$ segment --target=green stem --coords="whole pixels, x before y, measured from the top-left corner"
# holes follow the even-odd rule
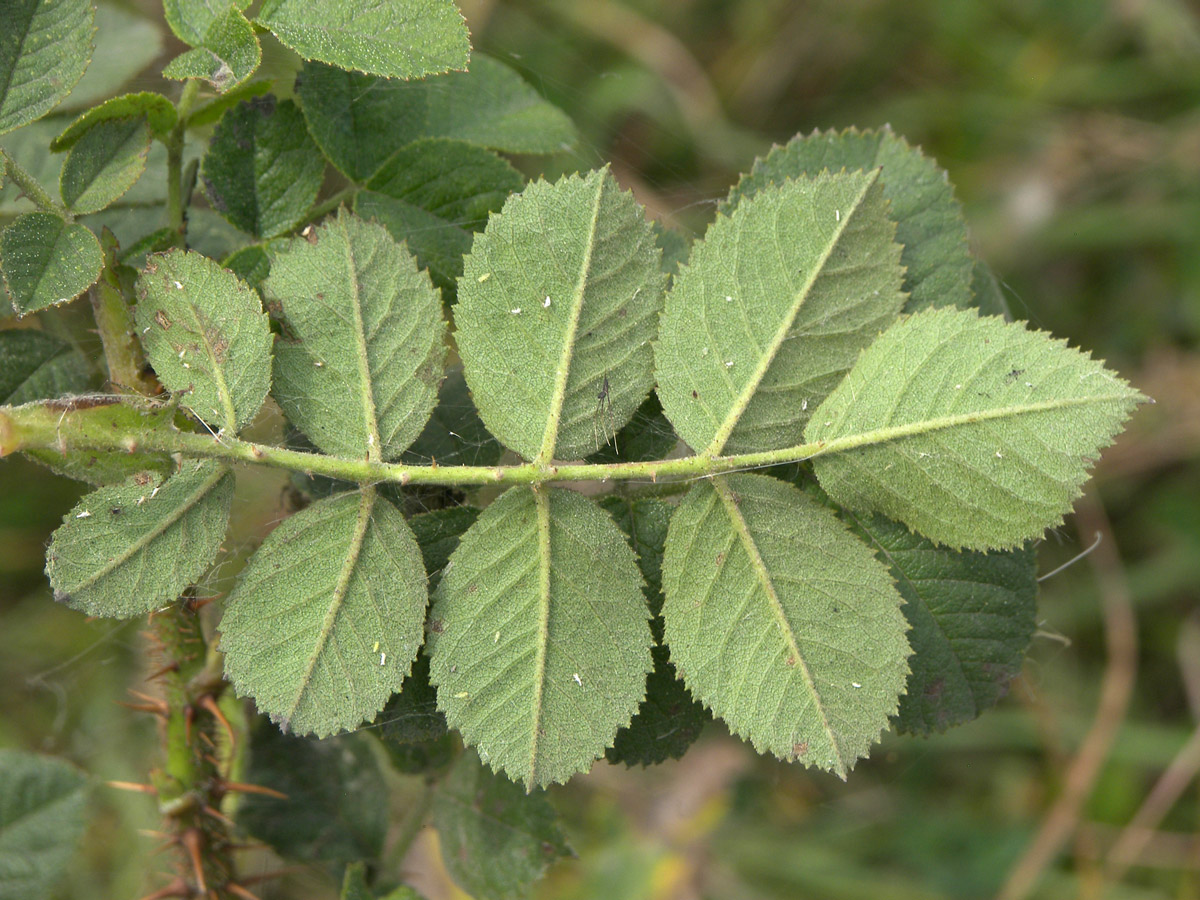
[[[72,217],[62,205],[55,202],[41,184],[10,155],[0,148],[0,155],[3,159],[5,173],[27,198],[42,210],[61,216],[68,221],[72,221]]]
[[[106,265],[100,280],[89,292],[96,329],[102,342],[109,379],[112,384],[130,389],[140,394],[153,394],[157,384],[153,378],[144,374],[145,360],[140,343],[136,340],[134,318],[117,270],[116,245],[107,229],[104,234]]]
[[[291,231],[299,231],[307,225],[318,221],[328,214],[335,211],[346,201],[353,198],[359,189],[355,186],[342,189],[311,208],[305,218]]]
[[[173,234],[174,246],[186,247],[186,210],[189,197],[184,196],[183,154],[185,146],[187,119],[198,97],[200,82],[190,78],[185,84],[177,109],[177,122],[165,141],[167,152],[167,223]]]

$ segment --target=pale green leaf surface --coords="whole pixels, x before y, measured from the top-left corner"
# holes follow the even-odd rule
[[[9,297],[17,314],[22,315],[72,300],[93,284],[100,276],[103,264],[103,256],[98,239],[88,228],[77,223],[69,224],[57,214],[34,212],[20,215],[0,233],[0,263]]]
[[[94,10],[90,0],[0,0],[0,134],[13,130],[42,116],[64,99],[82,76],[91,56]]]
[[[950,548],[1013,548],[1059,524],[1079,495],[1091,463],[1118,432],[1142,396],[1099,362],[1049,336],[967,310],[927,310],[902,320],[865,351],[847,377],[815,413],[806,431],[807,442],[837,442],[838,451],[813,460],[819,481],[834,501],[853,510],[879,512]]]
[[[236,6],[232,6],[210,26],[200,46],[186,52],[172,60],[163,70],[163,77],[178,80],[197,78],[205,80],[219,92],[226,92],[240,85],[257,70],[262,56],[260,43],[252,25]]]
[[[578,459],[596,450],[630,419],[653,385],[651,341],[657,330],[665,278],[652,231],[632,194],[622,191],[606,169],[568,177],[552,184],[539,180],[509,199],[500,214],[493,216],[465,259],[455,315],[457,341],[466,377],[484,423],[501,442],[528,459]]]
[[[913,650],[906,692],[894,721],[899,731],[924,734],[969,722],[1006,695],[1010,681],[1018,675],[1036,623],[1037,576],[1035,552],[1029,547],[1008,551],[953,551],[939,546],[880,516],[851,518],[851,527],[872,547],[880,561],[887,565],[904,600],[903,612],[911,627],[908,638]]]
[[[60,174],[60,191],[64,204],[75,214],[93,213],[103,209],[124,195],[141,176],[146,167],[147,156],[151,142],[151,130],[145,115],[105,120],[94,125],[73,144],[67,156]]]
[[[696,451],[711,454],[773,450],[800,443],[804,422],[879,332],[893,322],[902,307],[900,247],[892,241],[896,226],[886,218],[886,200],[873,172],[803,177],[763,188],[737,206],[731,216],[719,216],[676,277],[667,298],[655,354],[660,400],[677,433]]]
[[[511,781],[488,770],[473,751],[468,750],[461,756],[435,795],[432,822],[440,837],[443,861],[456,883],[475,897],[491,900],[523,900],[551,862],[571,853],[557,823],[557,814],[542,791],[528,794]]]
[[[64,518],[48,549],[46,569],[56,600],[94,617],[125,618],[143,614],[174,602],[185,588],[196,580],[214,559],[225,534],[234,484],[233,474],[219,462],[185,462],[183,469],[165,480],[151,473],[136,475],[121,484],[100,488],[85,496]]]
[[[86,71],[62,105],[63,109],[77,110],[86,109],[112,96],[131,78],[151,63],[162,52],[163,34],[157,23],[115,2],[100,1],[96,4],[95,21],[95,48]]]
[[[899,596],[886,569],[834,514],[789,485],[768,476],[744,474],[720,477],[693,487],[672,517],[663,563],[664,615],[670,656],[692,693],[758,750],[844,775],[865,755],[895,713],[904,686],[910,650]]]
[[[449,722],[492,768],[532,787],[565,781],[604,754],[618,728],[628,724],[643,695],[652,639],[635,556],[610,518],[587,499],[570,490],[513,488],[489,505],[462,539],[439,583],[430,620],[431,678],[438,689],[438,701]]]
[[[50,148],[54,153],[70,149],[93,128],[103,122],[145,116],[154,136],[162,138],[169,132],[177,120],[176,108],[165,96],[151,92],[139,92],[112,98],[82,114],[50,142]]]
[[[229,601],[220,625],[225,672],[240,696],[252,696],[259,710],[288,731],[322,737],[371,721],[401,686],[422,641],[427,592],[420,552],[400,512],[369,488],[322,500],[285,520],[252,557]]]
[[[797,136],[783,146],[776,146],[766,157],[756,160],[751,172],[743,176],[721,207],[726,213],[766,186],[804,175],[814,176],[823,171],[880,170],[879,179],[888,205],[888,216],[897,223],[896,239],[904,248],[901,261],[905,269],[904,290],[910,294],[905,310],[912,311],[931,306],[969,306],[971,299],[972,263],[965,220],[945,171],[886,127],[877,131],[815,132],[808,136]]]
[[[298,78],[297,93],[312,135],[331,162],[352,180],[365,183],[395,153],[413,141],[425,138],[453,139],[504,152],[538,154],[557,152],[574,143],[577,134],[568,116],[547,101],[515,71],[497,60],[475,53],[468,72],[443,75],[412,82],[381,78],[313,63],[306,64]]]
[[[466,68],[470,53],[470,38],[464,19],[452,0],[265,0],[255,21],[272,31],[281,42],[304,58],[386,77],[408,78]]]
[[[253,419],[264,401],[270,385],[272,340],[267,316],[263,313],[258,295],[228,271],[200,253],[177,251],[151,257],[137,281],[136,323],[142,343],[160,381],[171,392],[187,392],[181,403],[215,430],[223,429],[232,435]]]
[[[274,249],[270,275],[263,284],[268,310],[280,318],[285,331],[276,341],[273,394],[289,419],[326,453],[357,458],[372,456],[387,461],[397,458],[421,433],[436,403],[445,353],[441,299],[426,273],[419,271],[411,254],[395,243],[382,226],[365,222],[344,211],[321,226]]]
[[[244,102],[227,112],[218,124],[201,164],[201,177],[211,204],[233,225],[260,238],[277,236],[291,229],[303,219],[319,193],[325,166],[324,161],[306,131],[302,116],[292,101],[279,101],[270,95]]]
[[[355,213],[366,219],[375,219],[385,226],[397,241],[405,241],[421,267],[428,269],[435,284],[452,293],[462,269],[462,256],[471,248],[473,233],[483,228],[490,213],[500,210],[509,194],[520,189],[523,183],[520,174],[496,154],[465,142],[440,139],[417,140],[396,153],[354,198]]]
[[[89,387],[89,370],[87,361],[80,352],[68,344],[44,332],[26,329],[0,330],[0,405],[19,405],[37,400],[50,399],[70,393],[84,393]]]
[[[76,853],[87,823],[88,782],[84,773],[62,760],[11,749],[0,749],[0,900],[42,900],[49,897]]]
[[[170,28],[180,40],[189,45],[195,47],[204,43],[206,35],[215,23],[221,20],[232,10],[242,11],[249,5],[247,0],[164,0],[163,5],[164,16]]]

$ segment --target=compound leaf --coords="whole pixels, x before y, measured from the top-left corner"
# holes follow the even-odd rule
[[[566,780],[601,756],[619,727],[627,725],[643,695],[651,640],[640,577],[632,551],[610,518],[587,499],[570,490],[513,488],[486,508],[456,549],[437,589],[431,617],[431,677],[448,720],[489,765],[532,788]]]
[[[10,749],[0,749],[0,897],[4,900],[42,900],[49,897],[75,854],[87,823],[88,782],[85,774],[64,761]]]
[[[526,793],[512,782],[489,771],[473,751],[468,750],[460,757],[436,794],[433,807],[433,824],[439,834],[444,862],[454,880],[473,896],[493,900],[523,900],[551,862],[560,857],[569,855],[570,851],[558,826],[556,813],[543,792]]]
[[[90,229],[77,223],[68,223],[61,217],[51,213],[33,212],[20,215],[0,233],[0,266],[13,307],[19,316],[54,305],[68,302],[86,290],[100,277],[103,265],[103,255],[98,239]]]
[[[493,216],[465,259],[455,316],[458,344],[466,378],[484,423],[501,442],[530,460],[578,459],[607,443],[644,400],[653,383],[651,340],[656,332],[665,278],[652,231],[633,195],[621,190],[606,169],[569,177],[552,184],[539,180],[508,200],[500,214]]]
[[[316,60],[346,69],[353,69],[385,77],[408,78],[466,68],[470,51],[470,41],[465,21],[452,0],[270,0],[265,0],[255,21],[272,31],[281,42],[307,60]]]
[[[95,123],[71,147],[60,174],[60,191],[63,201],[72,212],[78,215],[96,212],[105,208],[126,193],[141,176],[146,166],[146,157],[151,145],[151,130],[146,115],[108,119]]]
[[[177,251],[151,257],[138,279],[136,319],[142,343],[160,381],[171,392],[187,392],[181,403],[214,429],[222,429],[233,434],[249,423],[260,409],[270,386],[272,341],[267,316],[263,313],[258,295],[228,271],[200,253]]]
[[[911,627],[909,640],[914,652],[910,660],[911,674],[894,723],[901,732],[924,734],[968,722],[1005,696],[1010,682],[1018,673],[1035,626],[1037,588],[1036,555],[1030,547],[1007,551],[953,551],[942,547],[881,516],[851,518],[852,528],[874,548],[877,558],[888,566],[904,602],[904,614]]]
[[[971,286],[973,262],[970,255],[966,222],[944,169],[886,128],[876,131],[815,132],[807,137],[798,135],[782,147],[775,147],[766,157],[756,160],[751,172],[743,176],[721,207],[726,213],[768,185],[781,183],[786,179],[844,170],[879,170],[879,180],[888,204],[888,215],[896,224],[896,240],[903,246],[904,288],[911,295],[905,307],[908,312],[931,306],[969,306],[972,297]]]
[[[151,92],[139,92],[111,98],[81,115],[49,143],[51,151],[58,152],[70,149],[92,129],[101,123],[112,120],[144,117],[150,125],[151,132],[160,139],[165,137],[175,125],[177,118],[175,106],[165,96]]]
[[[951,548],[1013,548],[1059,524],[1078,496],[1092,460],[1111,441],[1142,395],[1090,356],[1042,333],[992,317],[981,318],[973,311],[947,308],[916,313],[892,327],[864,352],[847,377],[812,416],[805,439],[823,446],[814,462],[819,481],[835,502],[856,511],[880,512]]]
[[[401,686],[422,641],[427,592],[420,552],[400,512],[369,488],[322,500],[285,520],[252,557],[230,599],[220,626],[226,674],[240,694],[254,697],[258,709],[287,730],[321,737],[353,728],[374,717]]]
[[[24,329],[0,331],[0,405],[19,405],[37,400],[50,399],[70,393],[83,393],[89,386],[89,373],[87,361],[80,352],[68,344],[43,332]]]
[[[875,171],[799,178],[767,186],[739,204],[730,217],[719,216],[675,279],[667,297],[655,353],[660,398],[665,412],[682,439],[699,452],[711,455],[779,449],[799,444],[805,420],[853,364],[859,352],[896,318],[903,304],[901,249],[892,239],[896,227],[886,218],[886,200]]]
[[[175,58],[163,70],[164,77],[179,80],[197,78],[205,80],[221,93],[231,90],[246,81],[258,68],[262,54],[260,43],[251,23],[235,5],[230,5],[208,28],[198,46]]]
[[[352,180],[365,183],[396,151],[421,138],[453,139],[504,152],[540,154],[557,152],[575,142],[576,132],[568,116],[547,101],[515,71],[497,60],[475,53],[468,72],[443,75],[412,82],[383,78],[307,62],[297,80],[297,92],[312,135],[331,162]]]
[[[263,284],[268,309],[280,318],[285,333],[276,341],[274,394],[289,419],[326,453],[357,458],[395,459],[418,437],[436,403],[445,352],[440,296],[408,252],[394,242],[385,229],[343,211],[335,218],[274,250],[270,274]]]
[[[464,142],[441,139],[418,140],[397,152],[368,182],[367,189],[356,194],[354,211],[365,219],[375,219],[385,226],[397,241],[405,241],[421,267],[428,268],[433,282],[452,296],[456,281],[462,272],[462,257],[471,247],[474,232],[483,229],[489,214],[500,209],[510,193],[520,190],[523,178],[511,165],[492,152]]]
[[[11,131],[39,118],[63,100],[82,76],[88,64],[92,50],[94,8],[90,0],[0,0],[0,112],[0,134]]]
[[[210,203],[233,225],[260,238],[277,236],[291,229],[303,219],[319,192],[324,172],[324,161],[307,133],[299,110],[292,101],[278,101],[270,95],[240,103],[221,118],[201,165],[201,174]]]
[[[190,46],[195,47],[203,45],[206,35],[215,23],[221,20],[232,10],[243,11],[248,5],[247,0],[164,0],[163,6],[165,18],[169,26],[179,39]]]
[[[152,472],[138,473],[119,485],[102,487],[85,496],[66,516],[54,534],[47,555],[46,569],[56,600],[95,617],[125,618],[144,614],[175,601],[185,588],[196,580],[215,558],[225,534],[235,478],[227,467],[214,461],[188,462],[181,471],[165,479]]]
[[[900,598],[886,569],[837,517],[792,486],[765,475],[722,476],[693,487],[672,517],[663,563],[664,617],[672,660],[692,693],[758,750],[835,772],[841,777],[868,751],[895,712],[904,687],[909,649]]]

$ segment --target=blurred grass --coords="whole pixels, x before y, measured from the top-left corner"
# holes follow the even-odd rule
[[[580,146],[545,165],[548,174],[612,162],[615,173],[656,216],[693,235],[701,234],[730,183],[770,144],[816,128],[890,125],[947,167],[971,223],[974,247],[998,272],[1015,313],[1109,360],[1155,400],[1103,459],[1089,494],[1107,511],[1138,628],[1138,672],[1131,704],[1084,807],[1080,826],[1037,884],[1033,897],[1200,899],[1200,792],[1194,780],[1151,837],[1142,865],[1113,880],[1103,873],[1106,853],[1197,725],[1196,692],[1181,672],[1181,628],[1197,621],[1200,557],[1200,12],[1180,0],[912,0],[904,4],[879,0],[472,0],[462,3],[478,47],[511,63],[574,117],[584,134]],[[1063,785],[1065,768],[1092,721],[1106,664],[1100,575],[1083,561],[1043,584],[1040,634],[1008,702],[973,724],[927,740],[889,737],[846,783],[752,756],[716,727],[686,759],[646,773],[600,766],[554,794],[580,858],[559,866],[537,892],[542,898],[970,898],[995,896]],[[80,490],[28,464],[5,460],[0,472],[0,744],[63,754],[103,779],[142,780],[155,746],[151,727],[114,704],[142,677],[137,626],[88,621],[52,603],[41,572],[43,544]],[[83,899],[136,896],[146,890],[151,841],[134,832],[154,825],[147,799],[101,791],[98,820],[61,896]],[[239,503],[243,531],[230,539],[235,556],[257,526],[279,512],[279,482],[249,480],[259,493]],[[1092,541],[1069,523],[1043,542],[1041,568],[1049,572]]]

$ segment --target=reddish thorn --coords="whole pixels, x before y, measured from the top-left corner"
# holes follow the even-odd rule
[[[190,609],[195,612],[215,601],[218,596],[213,596],[201,599],[193,599],[189,604]]]
[[[192,736],[192,726],[194,721],[195,713],[194,709],[190,704],[184,708],[185,730],[185,743],[191,744]]]
[[[285,793],[263,786],[238,782],[222,781],[217,783],[219,788],[222,792],[227,792],[236,791],[244,793],[248,793],[259,794],[285,800],[289,799]]]
[[[157,788],[150,784],[146,784],[118,781],[109,781],[105,783],[111,787],[122,790],[157,795]]]
[[[147,681],[154,681],[169,673],[179,671],[179,663],[174,661],[157,670],[148,676],[147,677]]]
[[[236,827],[236,823],[232,820],[213,807],[208,805],[202,807],[203,812],[231,827]]]
[[[204,877],[202,855],[203,836],[198,829],[192,828],[185,831],[182,836],[181,841],[191,862],[198,890],[202,893],[206,893],[208,889]]]
[[[116,701],[117,705],[135,711],[139,711],[158,716],[164,719],[168,717],[168,712],[165,704],[158,705],[144,704],[136,704],[120,701]]]
[[[236,883],[230,882],[225,885],[226,890],[244,900],[260,900],[259,897]]]
[[[171,884],[141,898],[141,900],[165,900],[165,898],[178,897],[186,898],[192,893],[181,879],[175,879]]]
[[[222,726],[226,733],[229,741],[231,756],[236,746],[236,737],[233,729],[211,694],[207,694],[199,699],[199,705],[211,714],[216,721]]]

